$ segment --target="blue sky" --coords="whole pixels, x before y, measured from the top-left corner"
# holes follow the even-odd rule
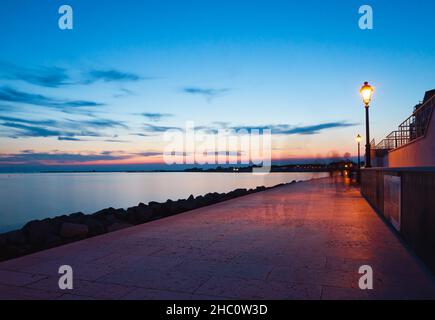
[[[186,121],[194,121],[197,126],[214,128],[221,122],[230,127],[271,127],[273,132],[274,158],[296,158],[325,157],[333,154],[356,153],[354,135],[364,132],[364,111],[357,91],[364,81],[370,81],[377,88],[371,112],[373,138],[380,140],[409,115],[426,90],[435,88],[435,73],[428,71],[435,63],[435,42],[431,40],[435,31],[434,2],[430,0],[406,1],[339,1],[132,1],[42,1],[2,0],[0,14],[0,143],[0,166],[77,163],[156,163],[164,145],[160,133],[164,128],[183,127]],[[58,7],[63,4],[70,4],[74,11],[74,30],[63,31],[58,28]],[[358,29],[358,7],[369,3],[374,9],[374,30]]]

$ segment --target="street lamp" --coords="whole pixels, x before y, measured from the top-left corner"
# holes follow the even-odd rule
[[[369,105],[371,101],[373,95],[374,89],[367,83],[369,82],[365,82],[363,86],[361,87],[360,91],[363,101],[365,105],[366,123],[366,156],[365,167],[370,169],[371,165],[370,144],[370,140],[369,119]]]
[[[357,139],[355,139],[358,144],[358,171],[361,167],[360,152],[360,144],[362,140],[362,138],[360,134],[358,134],[356,138]]]

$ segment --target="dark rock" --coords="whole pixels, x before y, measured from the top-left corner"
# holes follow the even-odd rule
[[[110,232],[112,232],[123,229],[133,226],[132,224],[125,223],[119,222],[117,222],[107,227],[107,231]]]
[[[126,213],[126,210],[125,210],[121,208],[117,208],[119,209],[115,209],[115,215],[122,215]]]
[[[153,211],[153,216],[154,218],[159,217],[163,217],[170,216],[171,214],[171,203],[174,201],[170,200],[166,201],[168,202],[163,203],[152,201],[148,203],[148,207]]]
[[[56,217],[51,219],[50,223],[52,227],[55,234],[59,234],[61,226],[64,222],[72,222],[68,220],[68,216],[64,215],[62,216]]]
[[[164,204],[167,208],[168,214],[166,215],[174,215],[182,212],[186,210],[181,206],[181,203],[177,200],[178,201],[166,200],[168,201]]]
[[[18,245],[26,244],[27,242],[27,238],[25,234],[22,230],[14,230],[16,231],[12,231],[5,234],[5,237],[7,241],[7,243]]]
[[[112,224],[120,220],[127,220],[126,210],[122,209],[116,209],[111,207],[99,211],[91,215],[95,218],[101,220],[105,220],[107,221],[103,223],[107,226],[107,223]]]
[[[57,235],[53,234],[48,234],[45,239],[45,246],[48,248],[50,248],[58,246],[62,244],[63,243],[62,238]]]
[[[152,210],[146,205],[142,203],[140,203],[137,207],[137,212],[143,215],[148,215],[152,214]]]
[[[243,196],[247,194],[247,189],[244,189],[240,188],[238,189],[237,189],[231,192],[234,197],[236,197]]]
[[[80,223],[82,222],[84,217],[85,217],[85,214],[81,212],[76,212],[78,213],[73,213],[67,216],[67,218],[63,221],[66,221],[74,223]]]
[[[8,243],[7,234],[0,234],[0,248],[4,247]]]
[[[218,201],[219,199],[218,203],[219,202],[225,201],[230,199],[230,197],[225,193],[221,193],[223,194],[219,194]]]
[[[8,251],[8,248],[6,244],[4,244],[0,243],[0,261],[2,261],[6,260],[10,258],[7,251]]]
[[[185,200],[184,205],[184,207],[188,210],[192,210],[198,207],[199,207],[200,202],[203,197],[201,196],[197,196],[199,197],[192,199],[194,200]]]
[[[107,208],[94,213],[92,215],[96,216],[105,217],[109,215],[114,215],[118,212],[117,209],[110,207],[111,208]]]
[[[192,200],[193,201],[182,199],[179,200],[174,203],[175,207],[176,205],[181,211],[179,212],[182,212],[194,209],[196,208],[196,199]]]
[[[105,216],[105,220],[110,223],[114,223],[118,221],[117,216],[116,218],[115,214],[110,214]]]
[[[5,258],[5,259],[9,259],[25,255],[31,252],[32,248],[30,245],[22,246],[24,245],[10,245],[8,246],[7,246],[5,251],[2,251],[2,256],[6,257]]]
[[[148,206],[153,209],[156,207],[160,207],[162,204],[158,202],[152,201],[148,203]]]
[[[172,203],[170,202],[171,203],[166,202],[166,203],[161,204],[160,213],[159,211],[160,216],[165,217],[170,216],[172,215],[171,206],[172,208]]]
[[[137,224],[139,223],[138,219],[136,217],[136,208],[138,207],[131,207],[127,208],[127,214],[126,212],[127,219],[130,223]]]
[[[189,203],[192,207],[192,209],[197,208],[203,207],[203,206],[207,205],[207,203],[204,197],[205,196],[199,195],[201,196],[196,197],[194,201],[189,201]]]
[[[226,198],[226,194],[224,193],[218,193],[217,192],[216,197],[217,202],[220,202],[225,200]]]
[[[204,196],[204,200],[206,204],[206,205],[213,204],[214,202],[214,195],[211,193],[209,193]]]
[[[63,223],[60,230],[60,234],[62,238],[82,238],[86,237],[89,231],[88,225],[65,222],[66,223]]]
[[[115,217],[120,220],[127,220],[127,217],[126,210],[122,209],[116,209]]]
[[[148,206],[142,203],[141,202],[138,206],[129,208],[127,210],[126,216],[127,214],[127,220],[131,223],[136,224],[143,223],[149,221],[153,218],[153,210]]]
[[[35,220],[37,221],[32,221],[26,224],[22,229],[22,230],[27,236],[29,243],[34,244],[40,244],[44,243],[45,239],[46,236],[50,233],[54,233],[56,232],[55,227],[47,220],[41,221]]]
[[[93,236],[101,234],[106,233],[106,229],[104,223],[98,220],[93,218],[88,217],[84,219],[83,224],[84,224],[88,227],[89,231],[89,236]]]
[[[160,217],[165,216],[166,212],[167,212],[166,208],[164,204],[152,201],[148,203],[149,208],[153,211],[153,216],[156,217]]]
[[[221,194],[214,192],[216,193],[209,193],[204,196],[204,205],[208,205],[213,204],[220,202],[224,199],[224,196]]]
[[[80,218],[84,216],[84,213],[80,212],[76,212],[78,213],[73,213],[69,215],[68,216],[68,217],[73,218]]]

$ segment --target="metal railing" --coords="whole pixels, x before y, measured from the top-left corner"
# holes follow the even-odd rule
[[[375,146],[375,149],[379,149],[390,150],[398,148],[407,144],[416,139],[425,135],[427,131],[431,115],[435,106],[435,96],[434,96],[424,103],[418,106],[412,115],[408,118],[401,124],[399,126],[398,130],[391,133],[384,139]]]
[[[410,141],[410,136],[408,131],[404,130],[402,131],[394,131],[391,133],[384,139],[376,145],[376,149],[384,149],[389,150],[398,148],[404,145]]]

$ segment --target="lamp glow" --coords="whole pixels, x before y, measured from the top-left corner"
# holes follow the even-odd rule
[[[368,82],[365,82],[363,86],[361,87],[360,92],[366,107],[370,104],[374,90],[373,87],[370,86]]]
[[[358,134],[356,138],[356,142],[360,143],[362,140],[362,138],[360,134]]]

